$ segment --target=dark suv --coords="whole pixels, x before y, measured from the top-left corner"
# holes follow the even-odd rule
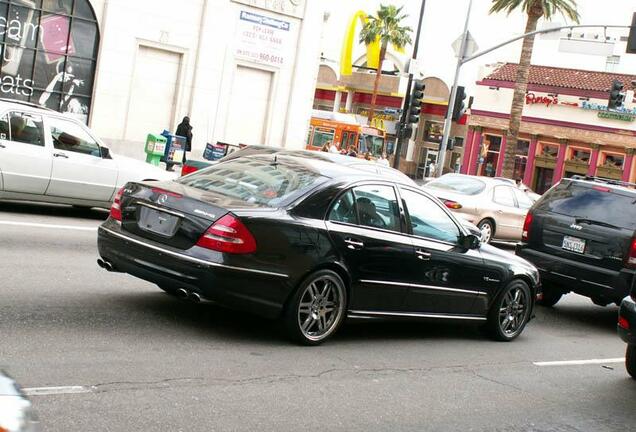
[[[543,299],[537,303],[547,306],[555,305],[563,295],[571,291],[589,297],[596,304],[605,306],[611,303],[619,304],[624,297],[628,296],[634,284],[636,268],[636,185],[627,183],[588,177],[576,177],[564,180],[547,192],[529,211],[524,224],[521,243],[517,246],[517,254],[532,263],[539,269],[543,285]]]

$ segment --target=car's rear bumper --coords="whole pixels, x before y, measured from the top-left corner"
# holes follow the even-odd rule
[[[176,289],[181,288],[197,293],[203,298],[211,300],[228,307],[240,309],[263,316],[273,318],[279,315],[287,298],[291,291],[288,275],[241,267],[238,267],[192,255],[185,251],[177,250],[123,231],[120,226],[109,220],[98,229],[98,251],[102,259],[108,261],[116,271],[123,272],[164,287]]]
[[[588,297],[598,297],[612,301],[619,302],[630,293],[634,283],[634,271],[626,269],[618,271],[603,268],[582,263],[531,249],[527,244],[521,243],[516,246],[516,254],[532,263],[538,268],[543,283],[550,282],[566,289]]]
[[[628,323],[628,328],[624,328],[619,325],[617,327],[619,335],[624,342],[631,345],[636,345],[636,335],[635,331],[636,327],[636,303],[629,297],[627,297],[622,301],[619,313],[619,317],[623,318]]]

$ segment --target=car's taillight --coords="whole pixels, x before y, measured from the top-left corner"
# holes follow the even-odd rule
[[[114,198],[113,203],[110,210],[110,217],[116,220],[121,221],[122,221],[121,204],[121,200],[124,192],[124,188],[122,187],[116,194]]]
[[[463,206],[459,203],[455,201],[449,200],[445,200],[443,201],[445,206],[450,209],[461,209],[462,207]]]
[[[231,214],[227,214],[213,224],[197,242],[197,246],[221,252],[233,254],[249,254],[256,252],[256,241],[251,233],[240,220]]]
[[[618,321],[618,326],[626,330],[629,330],[630,328],[629,321],[623,317],[621,316],[619,316]]]
[[[636,237],[635,237],[633,238],[632,238],[628,254],[625,260],[625,264],[629,267],[634,268],[636,268]]]
[[[533,214],[529,212],[528,212],[524,221],[522,233],[522,241],[528,241],[530,232],[531,225],[533,220]]]
[[[181,176],[184,176],[192,173],[198,171],[198,168],[187,164],[182,165]]]

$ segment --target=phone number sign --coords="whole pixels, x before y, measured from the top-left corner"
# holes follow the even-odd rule
[[[254,62],[266,64],[271,66],[282,67],[287,63],[289,54],[290,30],[290,22],[281,20],[258,14],[246,11],[241,11],[238,26],[237,43],[235,51],[235,57],[246,59]]]

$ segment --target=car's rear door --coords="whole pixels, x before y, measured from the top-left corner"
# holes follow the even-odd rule
[[[52,165],[51,149],[46,144],[42,116],[25,112],[13,111],[0,117],[0,169],[3,179],[3,188],[5,192],[24,194],[44,195],[50,180]]]
[[[494,186],[492,199],[495,218],[496,228],[495,237],[499,239],[520,239],[523,222],[526,212],[519,208],[515,199],[513,187],[505,185]]]
[[[453,219],[434,201],[422,193],[410,188],[399,188],[412,236],[414,252],[404,264],[412,269],[413,279],[404,307],[405,311],[426,314],[470,315],[475,313],[475,299],[480,295],[486,295],[483,288],[485,272],[482,257],[478,250],[465,249],[458,245],[462,232]]]
[[[73,120],[52,116],[46,118],[48,125],[47,129],[53,146],[53,159],[51,181],[46,194],[52,196],[86,200],[108,202],[114,194],[117,182],[118,172],[117,163],[112,159],[102,158],[100,146],[94,138],[81,126]]]
[[[349,308],[354,312],[400,312],[412,278],[406,262],[414,253],[409,237],[402,233],[399,205],[395,188],[387,184],[368,184],[354,187],[343,193],[336,201],[330,212],[326,223],[331,239],[350,272],[352,280]]]

